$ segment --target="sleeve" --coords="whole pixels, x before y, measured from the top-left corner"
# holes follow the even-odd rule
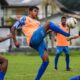
[[[14,25],[12,26],[16,29],[21,29],[24,24],[25,26],[26,16],[24,16],[19,19],[21,20],[16,21]]]

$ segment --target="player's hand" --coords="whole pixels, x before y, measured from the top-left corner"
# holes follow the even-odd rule
[[[20,43],[17,41],[15,42],[14,43],[17,48],[21,47],[20,46]]]
[[[72,39],[69,37],[67,37],[67,41],[70,41]]]
[[[80,37],[80,30],[78,34]]]

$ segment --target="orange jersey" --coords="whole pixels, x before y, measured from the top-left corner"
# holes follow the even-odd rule
[[[21,28],[22,28],[22,31],[26,37],[28,45],[30,44],[30,40],[34,31],[37,29],[38,29],[38,28],[40,24],[40,22],[36,20],[31,18],[32,17],[27,16],[23,16],[20,20],[15,23],[14,26],[16,29]]]
[[[22,30],[26,37],[28,45],[30,42],[30,40],[34,31],[39,27],[40,24],[41,23],[29,17],[26,17],[25,25],[22,27]]]
[[[57,33],[56,38],[56,42],[57,40],[56,45],[57,46],[69,46],[69,42],[68,42],[66,37],[64,35]],[[65,28],[63,25],[59,24],[60,28],[66,32],[69,32],[69,28],[66,26]]]

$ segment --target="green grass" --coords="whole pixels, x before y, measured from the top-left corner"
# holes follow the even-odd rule
[[[39,68],[41,63],[41,60],[39,56],[32,56],[24,55],[20,54],[22,55],[3,55],[9,60],[9,64],[8,69],[5,79],[6,80],[34,80],[34,79]],[[41,79],[42,80],[68,80],[73,76],[80,75],[80,55],[75,55],[77,56],[72,56],[70,57],[71,61],[70,66],[71,64],[72,71],[69,72],[65,71],[65,58],[64,56],[60,56],[58,67],[58,71],[56,71],[55,72],[53,63],[54,57],[52,56],[48,57],[50,58],[50,62],[48,67],[45,73]]]

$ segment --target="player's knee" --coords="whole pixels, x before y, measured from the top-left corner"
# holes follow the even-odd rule
[[[44,61],[43,62],[47,63],[45,64],[48,65],[49,63],[49,59],[47,58],[42,60]]]
[[[42,61],[48,61],[50,60],[46,57],[41,58],[44,60]]]
[[[43,61],[48,61],[49,64],[49,61],[48,54],[44,54],[44,56],[42,58]]]

